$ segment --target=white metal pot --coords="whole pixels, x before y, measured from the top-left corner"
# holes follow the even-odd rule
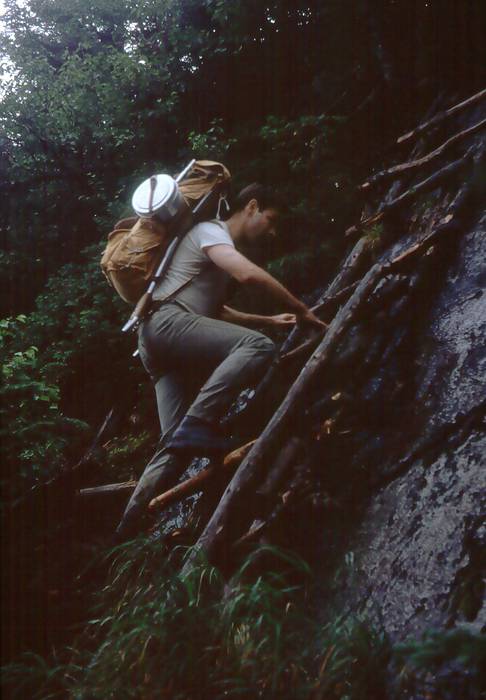
[[[148,216],[155,214],[162,221],[166,223],[181,215],[189,210],[189,206],[180,191],[176,181],[171,176],[164,174],[157,174],[141,183],[134,192],[132,199],[132,206],[138,216]]]

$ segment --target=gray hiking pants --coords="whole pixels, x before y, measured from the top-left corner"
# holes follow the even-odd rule
[[[141,516],[145,513],[149,500],[173,485],[187,465],[187,460],[168,452],[164,445],[186,413],[214,423],[222,418],[241,389],[252,385],[260,378],[275,356],[276,344],[262,333],[220,320],[199,315],[188,311],[174,300],[166,303],[141,324],[139,331],[139,349],[142,362],[154,384],[161,429],[161,434],[157,450],[147,465],[129,501],[117,530],[118,535],[129,536],[136,533]]]

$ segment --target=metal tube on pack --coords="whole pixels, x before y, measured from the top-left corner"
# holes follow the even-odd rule
[[[121,330],[123,332],[127,332],[133,328],[139,321],[140,320],[138,316],[134,315],[135,316],[131,316],[129,320],[125,323]]]
[[[192,167],[196,161],[196,159],[192,159],[190,162],[181,172],[175,179],[176,184],[177,183],[181,181]]]
[[[209,190],[206,194],[200,201],[193,210],[192,213],[193,215],[196,214],[201,207],[213,192],[213,190]]]
[[[154,290],[158,280],[157,278],[160,276],[164,269],[166,262],[171,258],[173,250],[174,250],[178,242],[178,237],[175,237],[171,242],[167,249],[165,254],[158,267],[147,290],[150,295]]]

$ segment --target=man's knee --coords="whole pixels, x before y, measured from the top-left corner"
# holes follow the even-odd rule
[[[251,345],[255,348],[256,353],[263,359],[261,361],[270,362],[276,357],[277,353],[277,348],[274,342],[270,338],[266,336],[262,333],[255,333],[252,337]]]

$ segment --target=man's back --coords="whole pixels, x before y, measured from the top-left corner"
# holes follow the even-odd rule
[[[228,273],[213,263],[204,252],[205,247],[217,244],[226,244],[235,247],[227,226],[224,222],[216,220],[198,223],[188,232],[179,245],[167,272],[156,288],[153,295],[154,300],[159,300],[174,292],[187,282],[183,289],[176,294],[177,301],[190,311],[204,316],[215,317],[221,309],[226,300],[228,283],[231,277]]]

